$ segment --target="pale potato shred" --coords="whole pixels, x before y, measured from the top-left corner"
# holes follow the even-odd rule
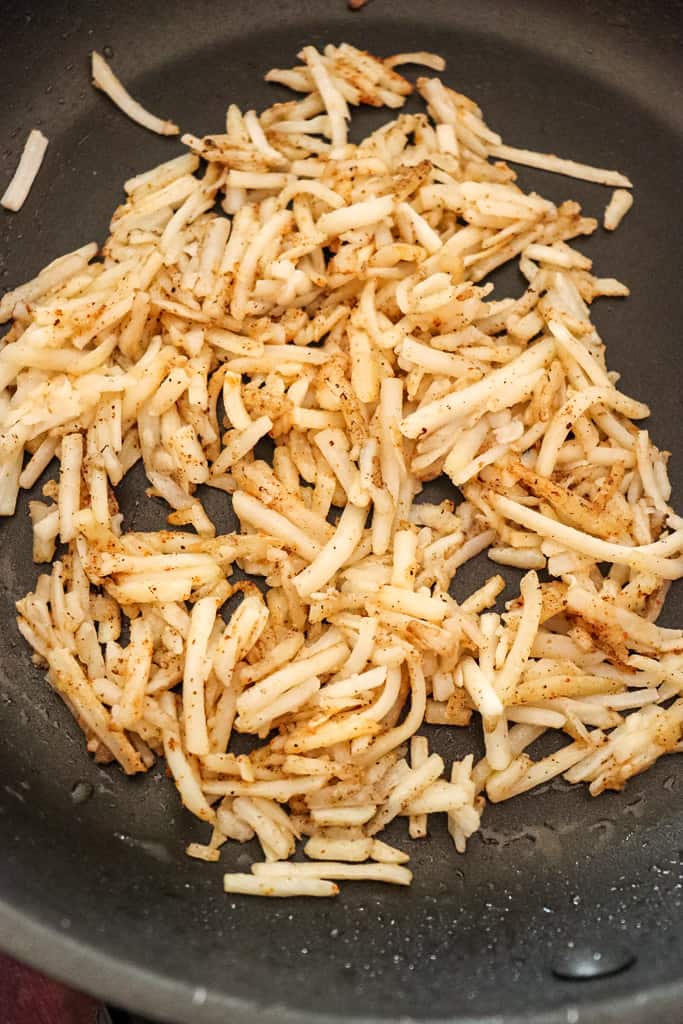
[[[226,875],[225,889],[246,894],[332,896],[340,879],[409,883],[408,855],[377,837],[399,815],[415,840],[427,836],[431,814],[446,814],[455,850],[462,853],[488,802],[506,800],[561,775],[598,793],[616,788],[683,744],[683,632],[656,625],[670,581],[683,576],[683,522],[670,508],[667,457],[636,424],[649,409],[620,391],[588,309],[596,297],[629,294],[618,280],[593,276],[591,261],[566,242],[597,228],[571,199],[559,205],[521,190],[504,158],[618,188],[605,223],[613,228],[631,204],[624,175],[503,145],[474,102],[432,77],[416,80],[428,112],[399,115],[355,146],[348,141],[349,109],[361,103],[399,109],[414,88],[394,67],[411,60],[442,71],[442,58],[421,52],[379,59],[345,44],[301,50],[299,66],[265,76],[305,95],[258,113],[229,106],[224,131],[202,138],[184,134],[187,153],[129,181],[102,250],[93,243],[61,258],[1,300],[0,318],[12,322],[0,353],[0,512],[12,515],[20,488],[32,488],[55,455],[61,472],[30,505],[36,562],[52,564],[18,605],[19,628],[79,725],[97,762],[118,761],[126,773],[144,772],[163,756],[185,806],[212,829],[205,844],[190,843],[189,855],[215,862],[224,843],[258,839],[266,859],[249,874]],[[118,510],[114,488],[140,459],[152,494],[170,505],[167,532],[129,532]],[[448,591],[460,567],[486,550],[493,562],[527,571],[504,613],[493,610],[505,583],[498,574],[460,603]],[[447,764],[419,732],[426,723],[466,727],[474,717],[483,730],[486,756]],[[99,60],[97,82],[135,119],[159,132],[176,129],[143,110]],[[199,485],[220,489],[240,522],[240,533],[220,534],[202,504]],[[489,273],[514,258],[528,284],[522,295],[493,299]],[[437,504],[419,499],[423,484],[445,473],[463,495]],[[568,741],[546,757],[526,753],[547,730]],[[235,732],[252,737],[249,755],[229,751]],[[300,839],[308,860],[289,862]]]

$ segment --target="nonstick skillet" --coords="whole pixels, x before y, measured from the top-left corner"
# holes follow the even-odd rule
[[[14,519],[0,524],[0,946],[49,973],[154,1019],[191,1024],[408,1020],[494,1021],[679,1023],[683,1014],[683,775],[677,757],[666,758],[620,793],[592,800],[584,789],[556,784],[489,810],[465,857],[455,858],[444,827],[436,826],[429,842],[412,845],[416,881],[410,891],[348,884],[337,901],[252,901],[221,894],[222,865],[199,865],[183,856],[186,841],[201,837],[193,819],[182,811],[162,765],[143,779],[126,780],[116,769],[92,764],[74,721],[34,668],[14,625],[14,601],[34,584],[25,500]],[[0,13],[0,177],[8,180],[29,127],[41,127],[51,139],[45,166],[23,211],[0,216],[0,289],[30,277],[49,260],[89,240],[102,239],[125,178],[177,153],[179,145],[138,129],[88,84],[88,53],[102,49],[137,99],[199,134],[218,128],[228,101],[259,107],[282,97],[260,80],[266,68],[291,61],[302,43],[347,40],[379,53],[430,48],[448,58],[447,81],[476,99],[508,142],[624,170],[635,181],[635,208],[614,237],[601,232],[581,245],[603,272],[632,285],[631,299],[597,303],[595,316],[625,389],[652,405],[651,431],[659,446],[672,451],[673,498],[682,499],[680,329],[683,306],[679,250],[683,116],[681,58],[682,4],[674,0],[615,2],[607,0],[420,0],[375,0],[354,14],[339,0],[213,0],[63,0],[1,0]],[[573,196],[600,217],[609,191],[537,172],[521,171],[520,182],[557,200]],[[157,526],[135,475],[122,487],[121,502],[131,528]],[[432,743],[447,756],[473,748],[477,737],[434,729]],[[667,603],[665,625],[683,622],[683,588],[677,587]],[[482,581],[487,566],[476,564],[458,576],[456,595]],[[224,858],[237,871],[254,858],[242,847]],[[512,269],[496,279],[502,288],[520,286]],[[355,119],[364,132],[378,116],[366,112]],[[226,502],[211,511],[232,528]]]

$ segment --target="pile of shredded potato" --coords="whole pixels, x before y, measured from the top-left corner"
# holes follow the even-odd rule
[[[503,146],[474,102],[431,77],[416,81],[428,113],[400,115],[356,145],[347,142],[349,107],[362,103],[399,109],[414,87],[393,68],[408,60],[443,70],[434,54],[408,54],[382,60],[344,44],[300,51],[301,65],[266,75],[305,95],[258,113],[229,106],[224,133],[182,138],[189,152],[129,181],[102,251],[93,243],[56,261],[0,302],[0,321],[13,320],[0,353],[0,512],[13,514],[19,488],[31,488],[56,455],[61,471],[30,506],[36,562],[53,563],[19,605],[19,628],[87,737],[88,749],[99,762],[117,760],[127,774],[145,771],[163,754],[185,807],[213,828],[206,844],[190,844],[189,855],[215,862],[225,842],[258,839],[266,859],[247,874],[225,876],[226,891],[271,895],[335,895],[339,878],[409,883],[408,856],[377,837],[395,817],[404,816],[412,838],[426,837],[431,814],[445,814],[457,852],[478,828],[486,801],[506,800],[560,774],[601,794],[682,747],[683,632],[655,625],[670,581],[683,575],[683,522],[670,509],[667,457],[634,422],[648,416],[648,407],[620,392],[588,310],[595,297],[629,293],[617,280],[594,277],[589,260],[566,242],[597,228],[572,200],[557,205],[519,188],[505,158],[621,188],[609,211],[610,227],[628,210],[623,175]],[[128,532],[116,505],[115,486],[142,459],[150,490],[171,507],[168,532]],[[505,583],[497,574],[460,604],[448,591],[460,566],[486,550],[492,562],[529,570],[502,615],[493,609]],[[419,732],[425,724],[465,727],[478,715],[487,756],[446,765]],[[241,525],[240,533],[220,534],[202,506],[199,485],[222,489]],[[488,274],[514,258],[528,284],[521,297],[493,299]],[[419,501],[422,484],[446,473],[465,500]],[[525,751],[549,729],[569,740],[555,753],[534,761]],[[234,732],[253,737],[251,754],[237,756],[228,750]],[[125,93],[125,103],[144,124],[158,122]],[[226,622],[220,609],[237,593],[242,599]],[[265,437],[272,442],[267,460],[254,453]],[[289,862],[300,838],[307,861]],[[119,85],[98,70],[113,99]],[[263,585],[233,577],[236,566]]]

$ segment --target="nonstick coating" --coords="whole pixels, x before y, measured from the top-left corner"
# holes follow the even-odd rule
[[[95,767],[70,716],[33,667],[14,624],[13,602],[34,584],[25,500],[14,519],[0,526],[0,945],[41,968],[109,1000],[159,1019],[196,1024],[380,1019],[599,1022],[679,1021],[683,995],[683,779],[677,758],[666,758],[620,793],[591,800],[584,789],[556,785],[489,810],[465,857],[456,857],[441,823],[427,842],[412,844],[415,883],[410,890],[346,883],[337,901],[251,901],[221,894],[222,865],[201,865],[183,856],[184,843],[203,834],[181,808],[161,766],[145,777],[127,781],[116,769]],[[138,129],[89,86],[87,54],[94,47],[104,51],[135,95],[152,110],[199,134],[220,128],[228,101],[261,108],[284,94],[260,81],[267,67],[291,63],[301,43],[348,40],[380,53],[426,48],[448,57],[447,81],[479,101],[490,123],[509,141],[628,171],[635,184],[635,207],[614,237],[601,230],[580,247],[596,260],[598,271],[632,284],[631,299],[599,302],[595,315],[625,389],[653,405],[652,433],[662,447],[672,450],[675,497],[683,498],[680,434],[680,173],[683,165],[679,3],[375,0],[355,15],[340,0],[218,3],[207,0],[38,2],[3,0],[0,4],[0,180],[9,179],[29,127],[40,126],[51,139],[45,165],[22,212],[0,215],[0,285],[3,290],[30,276],[50,259],[91,239],[102,240],[125,178],[181,151],[179,144]],[[520,182],[555,198],[578,197],[590,214],[601,216],[608,190],[522,170]],[[162,509],[144,498],[139,475],[121,488],[129,526],[162,524]],[[588,981],[562,980],[552,972],[576,952],[598,966],[635,962],[618,973]],[[479,745],[475,732],[432,730],[434,746],[450,757]],[[463,595],[489,572],[485,559],[458,576],[454,593]],[[683,621],[682,588],[674,588],[666,613],[667,625]],[[232,848],[223,861],[244,871],[257,850]],[[233,524],[227,499],[218,495],[211,509],[226,530]],[[511,269],[499,277],[501,288],[522,290],[521,278]],[[71,791],[81,781],[92,787],[91,799],[78,804]],[[378,123],[378,114],[362,114],[361,128]]]

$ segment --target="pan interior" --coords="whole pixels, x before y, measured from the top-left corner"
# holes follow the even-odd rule
[[[204,834],[181,808],[162,766],[134,781],[91,763],[71,716],[44,683],[14,625],[13,602],[34,584],[25,499],[14,519],[0,525],[0,783],[0,888],[5,905],[19,913],[16,934],[3,933],[2,944],[130,1008],[188,1021],[245,1020],[251,1006],[269,1007],[274,1019],[343,1011],[344,1017],[480,1018],[537,1014],[545,1021],[566,1008],[592,1005],[590,1020],[613,1019],[599,1003],[681,980],[682,782],[676,758],[667,758],[619,793],[592,800],[584,789],[557,784],[486,811],[483,829],[458,858],[442,823],[435,823],[429,841],[410,845],[416,881],[410,891],[347,883],[338,901],[257,902],[221,895],[221,872],[245,869],[259,854],[253,846],[232,847],[219,865],[200,865],[183,857],[184,844]],[[302,43],[347,40],[379,53],[425,48],[447,56],[446,81],[474,98],[506,141],[626,171],[637,186],[635,208],[614,237],[601,231],[580,245],[602,273],[628,282],[634,294],[626,301],[601,300],[595,316],[624,389],[653,406],[651,433],[660,446],[675,451],[680,428],[679,327],[682,310],[675,210],[683,147],[664,69],[628,26],[612,26],[613,48],[603,22],[586,19],[584,35],[566,4],[524,8],[535,31],[522,41],[510,4],[482,3],[479,25],[447,4],[425,3],[423,18],[412,4],[377,2],[355,18],[335,8],[327,24],[314,3],[274,5],[236,3],[219,14],[207,4],[145,4],[143,13],[122,2],[116,20],[105,4],[75,3],[75,17],[49,9],[32,35],[12,4],[2,51],[11,100],[0,114],[0,168],[6,177],[28,127],[43,127],[51,141],[44,169],[24,210],[1,223],[0,285],[5,289],[32,275],[50,259],[92,239],[102,240],[125,178],[179,152],[179,144],[144,133],[89,88],[86,55],[93,46],[105,51],[134,94],[149,108],[199,134],[221,128],[227,101],[258,108],[286,95],[261,81],[267,67],[291,64]],[[553,967],[572,944],[588,956],[624,949],[636,960],[625,970],[580,984],[554,976]],[[589,215],[602,216],[608,190],[522,169],[519,181],[556,200],[578,198]],[[133,473],[120,490],[123,508],[133,528],[161,526],[162,508],[144,497],[142,475]],[[432,729],[433,746],[448,758],[481,747],[475,731]],[[459,573],[454,592],[462,597],[491,573],[485,558]],[[681,590],[673,588],[664,624],[683,621]],[[496,278],[500,296],[522,290],[516,269]],[[31,948],[23,923],[39,919],[51,932]],[[218,497],[211,511],[226,530],[233,526],[228,500]],[[361,134],[389,116],[385,111],[356,117]],[[683,495],[683,462],[673,457],[674,495]],[[116,982],[127,965],[139,969],[125,989]],[[633,1001],[618,1019],[640,1020]],[[405,830],[398,827],[389,838],[405,846]],[[649,91],[640,85],[645,68],[652,68]]]

